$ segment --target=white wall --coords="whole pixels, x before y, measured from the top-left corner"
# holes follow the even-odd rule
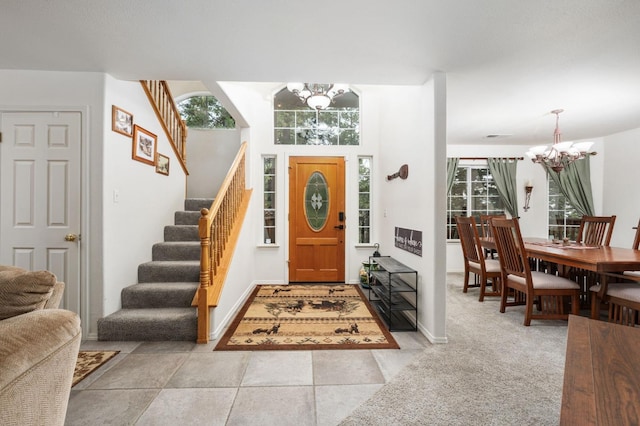
[[[423,86],[381,87],[377,89],[379,114],[377,131],[380,137],[378,162],[380,169],[376,175],[378,206],[375,211],[382,220],[378,223],[381,255],[390,255],[419,272],[419,328],[432,342],[446,342],[446,288],[444,238],[444,224],[445,193],[440,190],[446,183],[445,154],[446,98],[437,94],[445,90],[444,76],[440,75]],[[395,227],[422,231],[423,249],[422,257],[395,247]],[[387,181],[386,176],[395,172],[405,163],[410,168],[407,180],[397,179]]]
[[[516,184],[518,192],[518,203],[521,231],[524,236],[546,238],[548,234],[548,186],[545,171],[541,166],[530,161],[525,154],[529,147],[520,145],[447,145],[447,157],[525,157],[525,159],[518,162],[516,178]],[[591,157],[591,180],[596,214],[603,214],[603,185],[604,149],[602,139],[589,139],[595,142],[593,150],[598,151],[597,155]],[[448,241],[447,246],[447,272],[464,272],[464,266],[461,247],[458,241]],[[534,187],[531,197],[529,210],[524,212],[524,186],[528,180],[532,182]],[[486,161],[465,161],[461,160],[461,164],[486,164]],[[545,140],[539,143],[544,144]]]
[[[173,150],[139,82],[122,81],[106,76],[104,107],[105,112],[103,200],[104,210],[104,253],[103,260],[104,274],[103,317],[121,308],[121,289],[137,283],[138,264],[151,261],[152,244],[164,241],[164,226],[174,224],[174,211],[184,210],[184,200],[186,196],[186,178]],[[170,171],[168,176],[157,173],[155,167],[132,159],[132,138],[111,131],[111,108],[113,104],[133,114],[134,123],[157,136],[157,151],[170,158]]]
[[[604,144],[606,151],[604,158],[604,168],[606,172],[603,176],[603,185],[604,189],[602,214],[607,215],[617,215],[612,238],[611,245],[622,247],[631,247],[636,230],[631,228],[637,226],[640,218],[640,201],[638,183],[640,179],[640,170],[636,159],[640,157],[640,128],[604,137]]]
[[[187,197],[192,198],[214,198],[226,176],[229,168],[235,158],[241,143],[239,129],[189,129],[187,144],[187,161],[189,173],[187,180]]]

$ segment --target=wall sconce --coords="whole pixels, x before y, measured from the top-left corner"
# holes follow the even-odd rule
[[[533,189],[533,185],[531,181],[527,181],[525,185],[525,201],[524,206],[523,208],[525,212],[528,211],[530,207],[529,207],[531,195]]]

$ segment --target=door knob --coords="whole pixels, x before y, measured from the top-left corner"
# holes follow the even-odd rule
[[[344,229],[344,225],[338,225],[333,227],[336,229],[337,229],[341,230]]]
[[[64,241],[68,241],[72,242],[80,239],[79,236],[80,235],[70,233],[70,234],[65,235],[64,239],[66,240]]]

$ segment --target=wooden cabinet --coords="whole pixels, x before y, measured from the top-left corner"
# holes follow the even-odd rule
[[[390,331],[398,331],[417,330],[418,309],[417,305],[418,289],[418,272],[389,256],[372,257],[369,258],[370,268],[370,280],[369,299]]]

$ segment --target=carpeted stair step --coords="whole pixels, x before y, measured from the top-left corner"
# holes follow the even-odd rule
[[[186,211],[199,211],[203,208],[210,209],[212,203],[214,199],[210,198],[190,198],[185,200],[184,206]]]
[[[188,307],[189,308],[200,283],[194,282],[158,282],[156,283],[140,283],[124,288],[121,293],[122,309],[157,308]]]
[[[103,318],[98,320],[98,339],[104,341],[195,341],[197,337],[197,312],[195,308],[156,308],[152,309],[123,309]]]
[[[174,213],[174,225],[198,225],[199,219],[201,215],[200,211],[178,211]]]
[[[152,261],[138,265],[138,283],[161,282],[199,282],[200,278],[200,261]]]
[[[199,241],[198,225],[169,225],[164,228],[164,242],[175,241]]]
[[[155,243],[152,248],[152,260],[157,261],[161,261],[200,260],[200,241],[189,241],[185,242],[179,241],[173,242]]]
[[[201,208],[210,208],[214,199],[207,198],[185,199],[185,211],[174,212],[174,225],[164,226],[164,242],[154,244],[152,248],[152,261],[138,265],[138,283],[125,288],[121,293],[122,309],[98,321],[98,339],[107,341],[120,340],[160,341],[165,340],[196,340],[197,330],[197,310],[190,305],[199,285],[200,273],[200,243],[198,231],[198,223]]]

